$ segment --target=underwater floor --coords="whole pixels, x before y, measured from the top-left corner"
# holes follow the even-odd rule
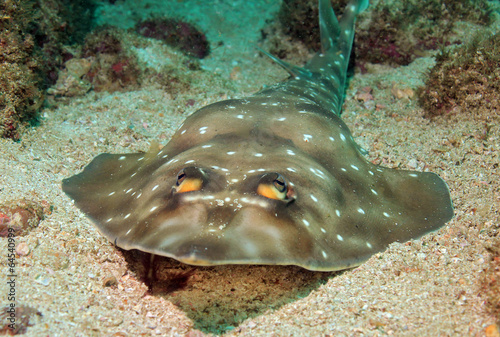
[[[169,93],[154,83],[129,92],[90,92],[83,96],[67,99],[43,110],[41,124],[26,131],[18,143],[0,138],[0,203],[21,198],[35,200],[44,206],[45,219],[27,235],[16,238],[17,256],[16,278],[17,306],[22,305],[30,318],[25,336],[202,336],[209,334],[232,336],[481,336],[494,332],[498,320],[487,307],[488,295],[484,289],[491,257],[488,247],[498,242],[500,197],[500,129],[497,116],[494,123],[474,118],[465,113],[428,120],[415,100],[397,94],[394,87],[413,92],[423,85],[426,72],[435,64],[432,57],[419,58],[408,66],[380,68],[378,72],[354,75],[348,88],[342,117],[361,146],[369,151],[369,159],[386,167],[437,172],[449,185],[455,209],[455,217],[437,232],[403,244],[395,243],[357,268],[340,272],[312,272],[297,267],[247,266],[190,267],[166,258],[159,259],[157,266],[159,282],[150,294],[144,282],[143,254],[119,250],[106,240],[61,190],[61,180],[79,172],[96,154],[147,151],[153,141],[165,145],[187,115],[208,104],[222,99],[250,95],[266,85],[285,79],[287,75],[281,68],[256,50],[265,21],[279,10],[277,1],[192,1],[145,1],[134,8],[132,0],[101,6],[98,22],[128,28],[151,11],[163,11],[195,21],[211,41],[224,41],[200,62],[202,70],[190,77],[190,89]],[[174,67],[187,59],[169,47],[152,42],[136,49],[140,64],[154,68],[159,62]],[[360,96],[360,88],[373,88],[372,97]],[[8,294],[9,284],[0,282],[0,293]],[[1,240],[0,249],[7,253],[8,241]],[[169,60],[154,61],[158,57]]]

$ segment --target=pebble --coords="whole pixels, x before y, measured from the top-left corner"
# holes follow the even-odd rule
[[[496,324],[492,324],[488,326],[487,326],[484,331],[486,337],[500,337],[500,333],[497,325]]]
[[[257,324],[256,323],[252,321],[253,322],[249,322],[247,325],[248,328],[253,328],[257,326]]]
[[[416,159],[411,159],[408,163],[408,165],[407,163],[408,168],[412,169],[416,169],[418,167],[418,163]]]
[[[361,101],[365,103],[369,101],[375,100],[372,94],[372,89],[369,87],[365,87],[359,90],[358,90],[354,97],[355,97],[356,100]]]
[[[25,256],[29,254],[30,253],[30,249],[26,242],[22,242],[18,244],[16,248],[16,254],[19,256]]]
[[[24,199],[9,201],[4,204],[0,205],[0,236],[5,237],[8,232],[7,228],[13,228],[15,232],[15,236],[23,236],[28,234],[32,230],[37,227],[40,222],[44,217],[43,208],[41,205],[36,202]]]
[[[35,277],[35,282],[36,282],[44,286],[48,286],[50,284],[51,280],[50,278],[43,276],[45,275],[39,274],[36,276]]]
[[[409,99],[413,98],[415,94],[413,90],[409,88],[400,88],[399,85],[393,82],[392,85],[391,90],[391,94],[397,99]]]
[[[118,283],[117,279],[112,275],[111,276],[105,277],[103,280],[103,286],[108,287],[116,286]]]

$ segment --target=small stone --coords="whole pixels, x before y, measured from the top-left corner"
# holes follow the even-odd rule
[[[50,284],[51,280],[50,278],[43,276],[45,275],[39,274],[36,276],[35,277],[35,282],[36,282],[44,286],[48,286]]]
[[[408,168],[412,169],[416,169],[418,166],[418,161],[415,159],[411,159],[408,163],[408,165],[407,163]]]
[[[124,332],[115,332],[117,333],[113,334],[113,337],[127,337],[128,335]]]
[[[391,92],[392,94],[395,98],[400,99],[408,99],[413,98],[415,94],[413,90],[409,88],[401,88],[394,82],[392,83]]]
[[[88,92],[92,87],[92,83],[85,79],[82,79],[82,76],[88,73],[91,67],[92,63],[89,59],[81,59],[73,58],[65,62],[65,68],[59,72],[57,82],[53,87],[46,90],[49,95],[64,96],[69,97],[80,96]]]
[[[372,89],[369,87],[365,87],[361,89],[355,94],[355,99],[359,101],[361,101],[365,103],[374,99],[373,95],[370,93],[372,93]]]
[[[496,324],[492,324],[488,326],[487,326],[484,331],[486,337],[500,337],[500,333],[497,325]]]
[[[17,200],[9,201],[4,204],[0,205],[0,236],[5,238],[8,234],[13,228],[15,236],[23,236],[28,234],[32,229],[36,228],[44,216],[42,206],[35,202],[24,199]]]
[[[65,62],[64,66],[65,66],[67,71],[72,75],[78,78],[82,78],[81,77],[89,72],[91,68],[92,62],[88,59],[83,59],[73,58]]]
[[[118,315],[113,316],[103,317],[104,326],[111,327],[115,327],[121,325],[123,322],[123,318]]]
[[[30,249],[26,242],[22,242],[18,244],[16,248],[16,254],[19,256],[25,256],[29,254],[30,253]]]
[[[112,276],[108,276],[103,279],[103,286],[106,287],[112,287],[117,285],[118,284],[117,280],[114,276],[110,275]]]

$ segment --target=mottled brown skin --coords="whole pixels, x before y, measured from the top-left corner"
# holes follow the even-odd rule
[[[447,185],[436,174],[388,169],[373,165],[362,156],[348,129],[339,116],[345,81],[345,72],[352,42],[354,19],[357,13],[367,5],[367,1],[351,1],[338,24],[327,0],[320,0],[320,20],[323,49],[303,69],[280,63],[293,75],[290,79],[245,99],[222,101],[203,108],[191,115],[162,150],[139,154],[112,155],[100,154],[79,174],[63,181],[63,188],[81,210],[91,218],[106,237],[124,249],[136,249],[173,258],[193,265],[250,264],[298,265],[311,270],[337,270],[357,266],[392,242],[415,238],[441,227],[454,215]]]

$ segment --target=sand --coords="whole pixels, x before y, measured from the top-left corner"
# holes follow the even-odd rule
[[[464,111],[453,116],[427,120],[415,99],[395,98],[393,87],[415,91],[424,81],[426,70],[434,65],[431,57],[418,59],[407,67],[387,68],[376,74],[355,74],[347,93],[343,117],[358,143],[369,152],[368,158],[386,167],[437,172],[448,184],[455,207],[455,217],[438,231],[407,243],[395,243],[357,268],[335,273],[311,272],[297,267],[247,266],[191,267],[166,258],[157,260],[158,281],[149,293],[144,281],[143,254],[120,250],[107,241],[61,190],[61,180],[79,172],[92,158],[101,153],[127,153],[147,150],[153,141],[165,144],[186,116],[207,104],[226,98],[243,97],[287,76],[281,69],[249,46],[257,43],[259,32],[257,27],[242,40],[221,23],[210,38],[227,40],[224,46],[214,50],[207,60],[202,61],[203,73],[192,85],[192,92],[181,92],[173,96],[153,84],[136,91],[110,94],[90,92],[84,96],[61,101],[57,105],[43,110],[40,125],[26,130],[19,143],[0,139],[0,203],[23,198],[48,205],[44,220],[27,235],[14,239],[22,254],[16,257],[16,304],[35,308],[40,314],[32,314],[25,336],[202,336],[206,334],[223,334],[230,336],[483,336],[500,319],[487,310],[482,284],[490,256],[486,249],[499,235],[500,182],[498,165],[500,156],[500,130],[497,117],[486,121]],[[0,239],[2,273],[8,275],[8,239]],[[363,101],[356,95],[362,87],[371,87],[373,98]],[[152,44],[151,50],[172,55],[178,52]],[[0,293],[8,294],[9,284],[0,282]],[[4,294],[2,304],[9,304]],[[227,9],[214,7],[213,12]]]

